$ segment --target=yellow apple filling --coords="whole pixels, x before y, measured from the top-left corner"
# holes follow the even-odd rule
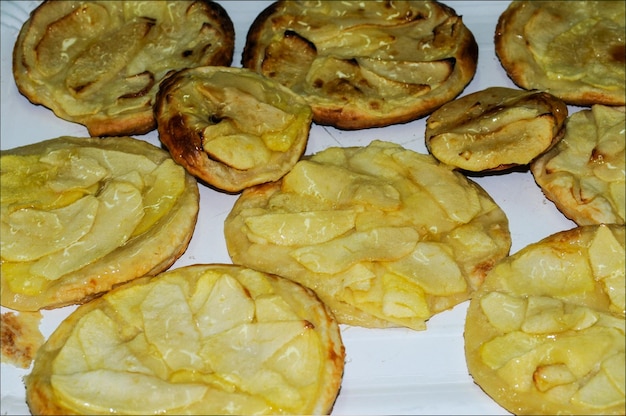
[[[136,236],[148,230],[169,211],[185,188],[185,171],[170,159],[157,163],[142,155],[101,148],[84,146],[71,149],[56,149],[44,155],[22,155],[8,154],[2,156],[2,218],[0,222],[3,237],[0,243],[3,275],[13,291],[24,294],[38,293],[49,281],[56,280],[106,255]]]

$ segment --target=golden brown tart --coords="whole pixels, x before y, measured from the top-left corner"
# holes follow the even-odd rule
[[[62,137],[1,152],[1,238],[0,242],[1,304],[12,309],[31,311],[83,302],[121,283],[148,274],[160,272],[170,266],[186,249],[195,227],[199,204],[197,181],[170,158],[167,152],[148,143],[128,137],[92,138]]]
[[[625,38],[626,22],[624,1],[517,1],[512,2],[499,18],[495,34],[495,51],[502,65],[511,79],[521,88],[545,90],[572,105],[590,105],[594,104],[625,105]]]
[[[371,327],[403,326],[415,329],[425,329],[427,320],[433,315],[466,300],[482,282],[484,276],[496,261],[507,255],[511,243],[507,217],[485,191],[448,166],[440,164],[429,155],[420,154],[392,143],[376,141],[365,147],[329,148],[302,160],[279,181],[249,188],[242,193],[225,221],[225,235],[228,251],[234,263],[286,277],[313,289],[332,310],[341,323]]]
[[[529,163],[560,140],[564,132],[564,122],[568,114],[568,109],[564,102],[550,94],[538,91],[527,91],[501,87],[491,87],[462,97],[445,104],[430,115],[426,125],[426,145],[431,154],[442,162],[461,169],[474,172],[503,170]]]
[[[152,109],[159,82],[172,71],[188,67],[207,65],[230,65],[234,49],[234,27],[225,10],[219,4],[203,0],[170,2],[144,1],[46,1],[34,10],[20,31],[13,51],[13,73],[19,91],[35,104],[41,104],[51,109],[60,118],[85,125],[91,136],[133,135],[146,133],[156,127]]]
[[[625,157],[626,127],[624,108],[595,105],[590,109],[577,112],[571,115],[566,122],[566,130],[563,139],[553,148],[531,164],[531,170],[536,182],[542,189],[547,198],[553,201],[559,210],[579,225],[606,223],[624,224],[625,217],[626,190],[625,175],[626,161]]]
[[[26,379],[27,402],[32,414],[240,414],[329,414],[341,384],[345,355],[338,324],[324,304],[309,290],[291,281],[234,265],[194,265],[168,271],[154,278],[138,279],[80,307],[59,326],[37,355],[32,372]]]
[[[343,129],[356,129],[382,126],[409,121],[428,114],[442,104],[456,97],[471,80],[476,70],[478,50],[474,37],[453,9],[441,3],[430,1],[378,1],[356,2],[279,1],[271,5],[258,15],[248,32],[242,59],[243,65],[278,81],[303,96],[312,107],[315,123],[331,125]]]
[[[227,67],[200,67],[181,71],[167,78],[160,87],[155,107],[159,136],[174,158],[191,173],[208,184],[225,191],[236,192],[256,184],[277,180],[290,170],[305,151],[312,117],[311,109],[301,97],[275,81],[247,69]]]
[[[503,407],[514,414],[624,414],[625,402],[625,249],[625,230],[623,225],[589,225],[557,233],[528,246],[497,264],[487,276],[484,284],[474,295],[469,306],[465,327],[465,350],[469,371],[478,385]]]

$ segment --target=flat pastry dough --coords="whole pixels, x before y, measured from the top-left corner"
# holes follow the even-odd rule
[[[234,263],[286,277],[313,289],[332,310],[341,323],[370,327],[401,326],[425,330],[427,320],[433,315],[468,299],[495,262],[508,254],[511,240],[506,216],[484,190],[450,167],[440,164],[429,155],[423,155],[389,142],[375,141],[365,147],[332,147],[302,160],[280,181],[248,188],[242,193],[225,221],[225,236],[228,251]]]
[[[373,1],[361,2],[279,1],[271,5],[257,16],[248,32],[242,59],[243,65],[278,81],[303,96],[312,107],[315,123],[331,125],[343,129],[357,129],[383,126],[413,120],[428,114],[441,105],[457,96],[473,78],[477,66],[478,47],[472,34],[453,9],[435,1]]]
[[[291,281],[238,266],[237,265],[194,265],[168,271],[155,278],[141,278],[122,286],[79,308],[63,321],[38,353],[32,372],[26,379],[27,402],[32,414],[196,414],[200,415],[251,414],[329,414],[339,390],[344,367],[345,353],[338,325],[326,306],[309,290]]]
[[[171,72],[182,68],[209,65],[230,65],[234,50],[234,27],[224,8],[216,3],[204,0],[172,2],[148,1],[46,1],[35,9],[20,31],[13,51],[13,73],[19,91],[35,104],[41,104],[49,108],[60,118],[85,125],[91,136],[115,136],[143,134],[157,127],[153,112],[154,100],[160,81]]]
[[[195,176],[212,186],[225,191],[236,192],[256,184],[277,180],[290,170],[306,149],[312,117],[311,109],[302,97],[276,82],[247,69],[215,66],[182,70],[166,79],[162,84],[158,93],[155,109],[160,140],[169,150],[173,158]]]
[[[442,162],[467,171],[475,172],[504,170],[528,164],[538,156],[549,149],[560,140],[564,132],[564,122],[568,114],[567,106],[563,101],[546,92],[521,90],[501,87],[491,87],[462,97],[445,104],[430,115],[426,125],[426,144],[431,154]]]
[[[499,18],[495,33],[495,51],[502,65],[511,79],[521,88],[545,90],[572,105],[625,105],[625,52],[626,9],[623,1],[517,1],[512,2]]]
[[[497,264],[489,273],[482,287],[474,294],[468,309],[465,326],[465,351],[468,368],[476,383],[503,407],[514,414],[571,414],[592,415],[624,414],[625,402],[625,230],[623,225],[588,225],[557,233],[528,246]]]
[[[37,311],[35,312],[6,312],[1,314],[0,321],[0,335],[1,357],[2,362],[26,369],[30,367],[37,351],[44,342],[44,338],[39,329],[42,316],[41,312]]]
[[[199,206],[199,192],[196,180],[170,158],[167,152],[148,143],[128,137],[92,138],[62,137],[0,152],[2,170],[0,264],[2,305],[17,310],[31,311],[84,302],[120,283],[168,268],[186,249],[195,227]]]
[[[531,164],[532,174],[548,199],[552,200],[560,211],[579,225],[606,223],[624,224],[625,219],[626,187],[625,177],[626,161],[625,157],[626,127],[624,108],[596,105],[588,110],[582,110],[571,115],[567,121],[564,138],[553,148]]]

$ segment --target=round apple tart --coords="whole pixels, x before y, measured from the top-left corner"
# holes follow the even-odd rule
[[[369,327],[405,327],[422,330],[431,316],[466,300],[481,284],[484,276],[494,263],[508,254],[511,240],[506,216],[483,189],[446,165],[440,164],[429,155],[420,154],[389,142],[375,141],[366,147],[330,148],[300,161],[279,181],[249,188],[243,191],[225,221],[225,236],[228,251],[234,263],[286,277],[312,289],[332,310],[341,323]]]
[[[590,109],[582,110],[571,115],[566,122],[565,136],[557,145],[534,161],[531,165],[531,171],[537,183],[542,189],[547,198],[553,201],[559,210],[579,225],[587,225],[603,223],[613,223],[624,224],[625,219],[626,187],[625,165],[626,119],[623,107],[612,107],[595,105]]]
[[[369,1],[365,2],[295,1],[277,1],[260,13],[249,29],[242,57],[242,65],[280,82],[304,97],[312,107],[315,123],[330,125],[343,129],[356,129],[384,126],[413,120],[428,114],[441,105],[459,95],[473,77],[476,70],[478,49],[473,35],[453,9],[434,1]]]
[[[1,238],[0,242],[1,304],[12,309],[30,311],[84,302],[110,289],[117,284],[166,269],[185,251],[195,227],[199,206],[199,194],[196,180],[170,158],[167,152],[148,143],[128,137],[92,138],[62,137],[1,152]]]
[[[483,285],[474,295],[470,302],[465,325],[465,351],[468,368],[476,383],[503,407],[514,414],[567,414],[596,415],[625,414],[625,229],[622,224],[583,226],[557,233],[527,247],[501,261],[489,272]]]
[[[626,47],[624,33],[626,29],[625,16],[626,10],[624,1],[521,1],[512,1],[499,18],[495,33],[495,51],[503,67],[514,83],[523,88],[545,90],[572,105],[625,105],[625,57]]]
[[[305,151],[312,118],[311,109],[301,97],[275,81],[247,69],[215,66],[181,70],[164,80],[157,95],[155,110],[160,140],[169,150],[173,158],[195,176],[208,184],[225,191],[236,192],[250,186],[279,179],[293,167]]]
[[[550,94],[539,91],[529,91],[500,87],[491,87],[462,97],[445,104],[430,115],[426,125],[426,145],[432,155],[442,162],[461,169],[474,172],[491,171],[498,171],[528,164],[538,156],[549,149],[560,140],[564,132],[564,122],[568,114],[568,109],[564,102]]]
[[[91,136],[115,136],[143,134],[157,127],[153,112],[154,100],[160,81],[172,71],[188,67],[208,65],[230,65],[234,50],[234,29],[233,24],[223,7],[207,0],[169,2],[153,1],[46,1],[34,10],[20,31],[13,51],[13,73],[19,91],[32,102],[48,107],[60,118],[85,125]]]
[[[113,290],[101,297],[78,308],[62,323],[38,352],[31,374],[26,379],[27,402],[32,414],[176,414],[220,415],[231,414],[329,414],[339,390],[343,372],[345,353],[338,325],[327,307],[309,290],[289,280],[234,265],[193,265],[165,272],[154,278],[141,278]]]

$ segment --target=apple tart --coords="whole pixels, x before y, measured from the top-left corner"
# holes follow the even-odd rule
[[[156,1],[46,1],[36,8],[23,26],[16,41],[13,54],[13,74],[19,91],[32,102],[48,107],[60,118],[85,125],[91,136],[117,136],[142,134],[157,128],[153,112],[154,100],[160,81],[172,71],[188,67],[208,65],[230,65],[234,50],[234,26],[224,8],[216,3],[204,0],[172,2]]]
[[[459,95],[475,74],[478,55],[478,48],[473,35],[453,9],[435,1],[344,1],[340,2],[318,1],[279,1],[272,4],[256,17],[248,32],[242,58],[243,65],[280,82],[304,97],[311,106],[315,123],[330,125],[343,129],[357,129],[382,126],[410,121],[428,114],[441,105]]]
[[[523,88],[545,90],[572,105],[625,105],[625,56],[626,50],[624,33],[626,29],[625,16],[626,10],[624,1],[521,1],[512,1],[499,18],[495,33],[495,51],[503,67],[514,83]]]
[[[550,94],[540,91],[529,91],[500,87],[491,87],[462,97],[445,104],[430,115],[426,124],[426,145],[431,154],[442,162],[466,171],[478,172],[487,171],[498,171],[528,164],[549,149],[560,140],[564,132],[564,123],[568,113],[568,108],[564,102]]]
[[[250,414],[329,414],[332,408],[342,379],[345,355],[338,324],[326,306],[309,290],[289,280],[234,265],[193,265],[165,272],[154,278],[141,278],[113,290],[101,297],[78,308],[61,324],[39,351],[31,373],[26,379],[27,402],[32,414],[197,414],[201,415]]]
[[[250,186],[279,179],[293,167],[305,151],[312,119],[311,109],[304,99],[279,83],[247,69],[241,68],[213,66],[182,70],[172,75],[161,84],[156,101],[155,112],[160,140],[169,150],[173,158],[195,176],[208,184],[225,191],[236,192]]]
[[[624,224],[625,219],[626,187],[625,167],[626,119],[623,107],[612,107],[595,105],[588,109],[582,110],[571,115],[566,122],[565,136],[557,145],[534,161],[531,165],[531,172],[547,198],[554,202],[560,211],[579,225],[606,223]]]
[[[576,414],[593,415],[625,414],[625,229],[622,224],[583,226],[557,233],[530,245],[501,261],[489,272],[483,285],[474,295],[470,302],[465,325],[465,352],[469,371],[478,385],[503,407],[514,414]]]
[[[429,155],[420,154],[389,142],[375,141],[364,147],[332,147],[299,161],[290,172],[279,181],[249,188],[243,191],[225,221],[225,236],[228,251],[234,263],[288,278],[312,289],[333,311],[340,323],[369,327],[405,327],[422,330],[431,316],[467,300],[472,292],[481,285],[484,276],[494,263],[509,253],[511,240],[506,216],[483,189],[446,165],[440,164]]]
[[[1,305],[17,310],[30,311],[84,302],[118,284],[149,274],[157,273],[169,267],[186,249],[195,227],[199,206],[199,195],[197,181],[170,158],[167,152],[148,143],[128,137],[92,138],[61,137],[35,144],[2,151],[0,155],[1,173],[1,226],[2,237],[0,241]]]

